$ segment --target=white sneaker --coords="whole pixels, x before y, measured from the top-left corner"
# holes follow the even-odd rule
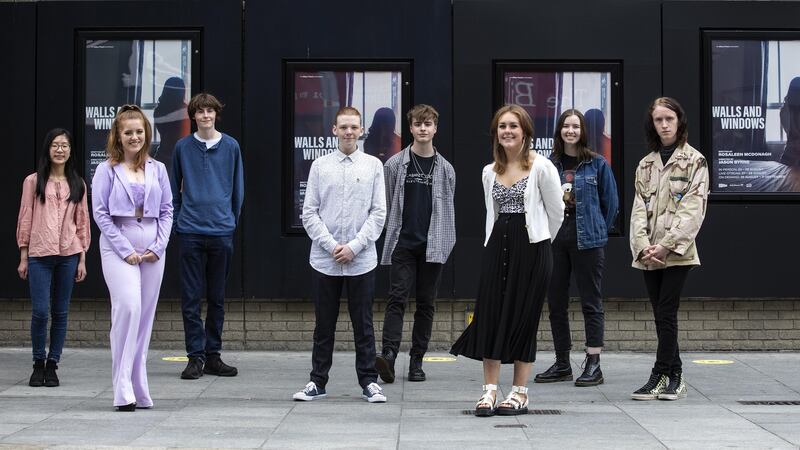
[[[362,398],[370,403],[385,402],[387,401],[387,397],[384,394],[381,387],[377,383],[373,382],[368,385],[363,389],[362,394]]]
[[[306,384],[303,390],[298,392],[293,395],[293,399],[297,401],[311,401],[323,398],[327,396],[324,388],[319,388],[314,382],[310,382]]]

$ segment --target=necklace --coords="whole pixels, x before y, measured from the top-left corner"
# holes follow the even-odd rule
[[[434,165],[435,161],[433,161],[432,160],[430,169],[427,174],[425,173],[417,159],[417,157],[414,152],[409,149],[409,151],[411,154],[413,162],[415,167],[418,172],[419,173],[426,176],[426,178],[430,178],[432,177],[432,173],[434,169]]]

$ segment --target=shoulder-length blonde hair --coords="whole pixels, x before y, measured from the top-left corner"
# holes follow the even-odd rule
[[[530,157],[530,150],[532,141],[534,134],[534,128],[533,123],[528,113],[521,107],[515,104],[508,104],[497,110],[491,122],[491,130],[493,145],[494,171],[498,174],[503,174],[509,162],[504,148],[500,145],[497,131],[500,119],[504,114],[509,113],[514,114],[518,119],[523,132],[523,144],[518,153],[514,159],[519,162],[523,170],[530,170],[531,166]]]
[[[106,146],[106,152],[110,162],[113,166],[124,161],[124,154],[121,141],[122,135],[122,121],[132,119],[138,119],[142,121],[145,131],[145,139],[142,147],[136,157],[136,169],[142,169],[148,157],[152,138],[152,129],[149,121],[138,106],[126,104],[120,107],[110,129]]]

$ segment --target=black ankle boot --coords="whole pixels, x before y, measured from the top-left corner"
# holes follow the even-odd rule
[[[375,367],[383,381],[387,383],[393,383],[395,379],[395,362],[397,354],[392,350],[387,348],[382,351],[381,355],[376,356]]]
[[[48,359],[45,366],[44,377],[44,386],[49,387],[54,387],[59,386],[60,383],[56,371],[58,367],[56,362]]]
[[[603,375],[600,366],[600,354],[587,354],[583,366],[584,366],[584,370],[582,374],[575,382],[575,386],[595,386],[603,383],[604,381]]]
[[[573,376],[569,359],[570,351],[556,351],[556,360],[554,364],[544,372],[537,374],[534,381],[538,383],[545,383],[563,381],[569,381],[573,380]]]
[[[34,387],[40,387],[44,385],[45,375],[45,360],[34,360],[33,371],[29,381],[29,386]]]
[[[422,368],[422,356],[412,356],[409,364],[408,381],[417,382],[426,381],[426,375]]]

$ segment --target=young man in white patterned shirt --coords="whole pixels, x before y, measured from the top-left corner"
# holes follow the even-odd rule
[[[383,170],[380,160],[358,149],[358,139],[363,133],[360,111],[350,107],[343,107],[336,114],[333,133],[338,139],[338,150],[315,160],[310,168],[302,214],[303,225],[312,241],[309,261],[314,271],[312,280],[316,323],[315,327],[310,382],[292,397],[297,401],[310,401],[327,396],[325,388],[332,361],[335,333],[342,289],[346,288],[356,351],[356,371],[362,390],[362,398],[371,403],[387,401],[377,381],[378,374],[374,366],[375,348],[372,314],[377,256],[375,242],[380,236],[386,218],[386,203]]]
[[[455,175],[453,167],[433,146],[433,139],[437,131],[439,113],[432,106],[421,104],[413,107],[406,115],[414,142],[387,161],[384,168],[387,194],[387,229],[381,264],[391,265],[388,301],[384,319],[381,355],[376,358],[375,366],[384,382],[391,383],[395,380],[395,363],[402,335],[404,313],[412,285],[416,284],[416,302],[408,376],[408,381],[425,381],[426,375],[422,368],[422,361],[430,340],[435,309],[434,303],[443,267],[455,243],[454,199]]]

